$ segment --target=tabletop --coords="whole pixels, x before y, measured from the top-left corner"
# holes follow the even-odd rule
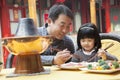
[[[120,80],[120,71],[118,72],[106,74],[94,73],[89,73],[84,71],[78,70],[63,70],[59,68],[58,68],[55,66],[44,66],[44,69],[50,69],[50,73],[48,74],[42,74],[29,76],[31,75],[27,76],[23,76],[13,77],[9,77],[9,78],[5,76],[7,75],[13,72],[14,72],[14,68],[2,69],[0,73],[0,80]]]

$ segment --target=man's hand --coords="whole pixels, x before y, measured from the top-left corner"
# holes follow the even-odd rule
[[[64,63],[70,59],[71,57],[70,50],[69,52],[66,48],[65,50],[58,52],[54,58],[53,63],[54,64],[59,65]]]

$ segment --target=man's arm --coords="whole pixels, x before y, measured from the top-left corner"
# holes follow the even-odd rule
[[[72,40],[69,36],[66,36],[65,39],[65,46],[71,53],[72,55],[75,51],[75,48],[74,44]]]
[[[41,55],[41,60],[43,65],[47,65],[48,66],[53,65],[53,61],[54,57],[53,55],[47,55],[49,56],[45,55]]]
[[[65,39],[65,47],[69,50],[71,54],[74,54],[75,52],[75,48],[74,44],[72,40],[69,36],[66,36]],[[67,62],[66,60],[66,63],[71,61],[71,57]]]

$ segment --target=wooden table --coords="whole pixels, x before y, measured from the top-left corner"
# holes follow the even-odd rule
[[[43,67],[45,68],[49,68],[51,70],[50,74],[35,75],[33,76],[22,76],[16,77],[6,78],[6,75],[12,73],[14,70],[14,68],[6,69],[2,69],[2,71],[0,73],[0,80],[120,80],[120,71],[115,73],[109,74],[103,74],[93,73],[89,73],[84,71],[76,70],[62,70],[58,68],[57,68],[54,66],[50,66],[48,67]]]

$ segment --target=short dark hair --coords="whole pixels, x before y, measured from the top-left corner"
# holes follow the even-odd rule
[[[63,14],[67,16],[72,19],[73,19],[73,15],[71,10],[66,6],[62,4],[56,4],[52,6],[49,11],[49,18],[51,18],[53,22],[58,18],[60,14]]]
[[[87,23],[85,24],[84,24],[79,28],[77,36],[77,41],[78,49],[82,49],[80,42],[81,39],[87,38],[91,38],[95,39],[95,48],[97,52],[100,47],[101,49],[101,41],[99,33],[97,28],[96,25],[95,25],[92,23]]]

